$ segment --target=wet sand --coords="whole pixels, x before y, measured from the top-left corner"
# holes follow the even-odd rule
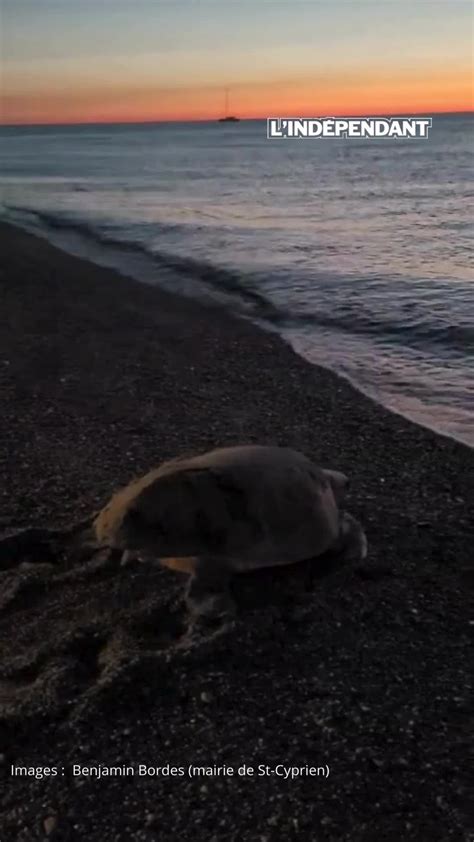
[[[0,501],[1,534],[25,527],[63,527],[94,512],[116,487],[168,457],[224,444],[254,442],[290,445],[353,477],[349,508],[367,527],[371,553],[365,564],[330,570],[308,563],[238,578],[233,589],[239,612],[232,627],[212,626],[191,637],[182,598],[184,576],[157,568],[113,569],[94,556],[77,559],[68,545],[39,545],[23,557],[0,555],[0,840],[25,842],[45,836],[59,840],[268,840],[469,840],[467,742],[472,710],[473,553],[474,527],[469,501],[473,495],[474,451],[387,412],[327,370],[309,365],[278,338],[222,311],[173,296],[72,257],[15,227],[1,224],[0,453],[3,480]],[[136,774],[95,777],[73,775],[73,765],[131,767]],[[235,775],[189,776],[188,765],[234,767]],[[304,774],[285,781],[282,766],[329,768],[329,776]],[[11,767],[53,767],[56,773],[40,779],[11,774]],[[138,775],[138,765],[178,768],[177,775]],[[256,769],[254,776],[237,774],[243,763]]]

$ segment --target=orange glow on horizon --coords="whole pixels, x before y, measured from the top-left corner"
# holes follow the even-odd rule
[[[415,76],[408,73],[389,78],[375,72],[347,76],[251,83],[237,85],[231,89],[230,111],[243,119],[258,119],[270,116],[325,116],[456,112],[473,110],[474,104],[471,69],[442,74],[438,72]],[[4,95],[0,120],[1,124],[61,124],[214,120],[223,114],[223,88],[215,86],[167,89],[150,87],[144,90],[114,86],[102,87],[98,86],[94,89],[37,93],[13,93]]]

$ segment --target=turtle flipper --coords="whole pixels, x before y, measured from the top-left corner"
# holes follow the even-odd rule
[[[194,571],[190,577],[186,590],[185,597],[186,603],[191,615],[195,617],[203,616],[210,617],[217,617],[233,613],[235,607],[229,589],[231,571],[226,560],[213,557],[201,557],[195,562]]]
[[[346,512],[341,513],[341,524],[338,548],[344,560],[351,561],[360,561],[366,558],[368,550],[368,544],[366,536],[362,526],[353,516]]]

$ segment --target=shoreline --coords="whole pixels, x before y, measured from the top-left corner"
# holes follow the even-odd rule
[[[349,375],[317,360],[315,362],[296,348],[302,337],[295,336],[292,343],[290,336],[278,330],[272,322],[272,303],[268,300],[265,305],[269,308],[267,313],[251,312],[249,300],[234,298],[234,292],[224,286],[220,291],[216,286],[208,287],[195,279],[191,288],[187,278],[185,266],[174,265],[172,269],[173,277],[167,276],[170,269],[166,262],[162,264],[150,254],[133,244],[92,235],[86,226],[54,226],[51,219],[44,229],[32,222],[14,218],[3,223],[24,230],[31,235],[45,241],[69,255],[112,271],[137,282],[153,286],[160,290],[194,302],[199,306],[223,308],[231,318],[248,321],[260,329],[277,336],[307,363],[326,370],[334,374],[357,391],[386,410],[438,435],[447,437],[474,451],[474,442],[468,441],[458,429],[458,435],[412,416],[409,410],[405,412],[390,405],[390,395],[376,394],[376,389],[368,383],[364,385]],[[31,210],[31,216],[36,216],[44,222],[42,214]],[[158,288],[154,278],[162,276]],[[280,316],[276,307],[275,314]]]
[[[234,586],[238,612],[235,624],[186,644],[182,576],[160,568],[113,572],[90,561],[80,567],[66,558],[55,564],[41,555],[21,566],[0,571],[0,836],[29,840],[49,815],[56,816],[58,838],[153,842],[158,839],[297,840],[304,833],[322,840],[464,840],[468,831],[467,743],[474,576],[472,566],[474,452],[468,446],[420,426],[382,407],[336,374],[305,361],[281,339],[221,309],[168,293],[69,255],[17,227],[1,223],[0,384],[4,407],[0,423],[0,454],[6,483],[0,501],[0,533],[26,526],[66,525],[97,509],[116,487],[176,454],[246,441],[294,446],[324,465],[345,471],[353,479],[348,507],[367,527],[370,554],[366,566],[332,571],[310,583],[311,563],[239,577]],[[278,767],[331,767],[329,779],[284,782],[269,774],[252,781],[246,776],[169,780],[146,776],[131,789],[124,779],[74,781],[71,768],[137,764],[153,767]],[[57,768],[58,774],[40,779],[9,776],[10,765]]]

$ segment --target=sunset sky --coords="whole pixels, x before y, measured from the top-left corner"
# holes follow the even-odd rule
[[[231,110],[242,117],[430,112],[469,110],[473,107],[472,76],[472,4],[467,0],[248,0],[24,0],[2,0],[2,123],[56,123],[212,119],[223,113],[224,87],[230,88]]]

